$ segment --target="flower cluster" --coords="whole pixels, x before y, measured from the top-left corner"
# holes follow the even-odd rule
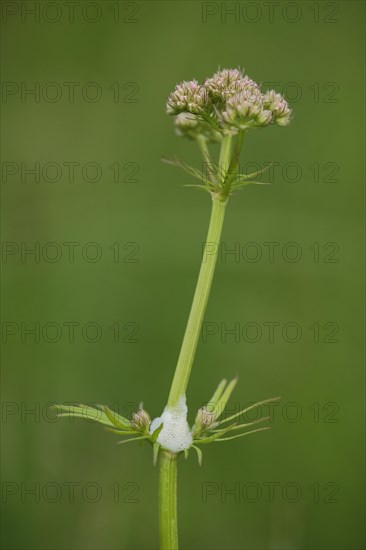
[[[291,116],[291,110],[288,106],[287,102],[281,95],[277,93],[273,90],[269,90],[264,96],[264,107],[272,112],[275,123],[281,126],[285,126],[289,123]]]
[[[291,110],[284,98],[273,90],[262,93],[258,84],[252,80],[239,69],[225,69],[219,71],[201,85],[195,80],[180,83],[170,95],[167,102],[167,113],[175,116],[175,126],[178,134],[194,139],[201,135],[209,142],[220,141],[225,135],[236,135],[241,131],[256,127],[264,127],[274,123],[284,127],[289,123],[291,116]]]
[[[207,92],[203,86],[199,85],[195,79],[189,82],[183,82],[177,85],[174,91],[169,95],[167,106],[167,114],[176,114],[185,111],[192,113],[201,113],[207,104],[208,98]]]
[[[260,93],[260,89],[258,85],[246,75],[244,75],[239,69],[225,69],[216,73],[215,73],[213,77],[206,80],[204,86],[208,91],[209,96],[217,101],[224,103],[228,98],[232,97],[241,92],[246,91],[253,93]]]

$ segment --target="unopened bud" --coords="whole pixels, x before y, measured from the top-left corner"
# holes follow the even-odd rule
[[[216,424],[215,418],[215,414],[207,409],[208,408],[204,406],[198,410],[197,415],[195,421],[194,429],[195,435],[207,430],[214,428]]]
[[[151,421],[149,414],[145,410],[141,408],[136,412],[132,414],[132,426],[136,431],[145,432],[149,428]]]

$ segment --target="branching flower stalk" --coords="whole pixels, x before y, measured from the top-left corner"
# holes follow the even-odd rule
[[[250,184],[264,184],[256,179],[264,170],[249,174],[240,173],[239,162],[244,136],[249,129],[274,125],[285,126],[290,122],[291,112],[285,99],[273,90],[262,93],[259,86],[239,69],[220,70],[201,85],[195,80],[178,84],[168,98],[167,113],[173,116],[177,133],[196,142],[200,151],[205,170],[199,170],[176,158],[163,160],[182,169],[201,183],[188,185],[208,192],[211,198],[212,207],[205,247],[196,288],[166,407],[160,416],[151,421],[149,414],[141,407],[128,420],[105,406],[67,405],[57,405],[59,415],[86,418],[103,424],[108,430],[125,438],[117,443],[124,444],[130,441],[146,440],[152,445],[154,464],[159,460],[160,467],[159,496],[159,514],[160,548],[164,550],[178,550],[177,489],[177,461],[182,453],[187,458],[191,449],[197,453],[198,463],[202,465],[202,454],[201,445],[235,439],[270,428],[266,426],[251,427],[269,419],[264,417],[252,422],[240,422],[249,410],[280,398],[271,398],[249,406],[228,417],[223,417],[224,410],[237,382],[236,378],[229,382],[222,380],[209,401],[198,410],[194,424],[191,429],[187,421],[186,392],[213,279],[226,209],[229,197],[233,192]],[[209,145],[220,143],[220,153],[217,161],[212,157]]]

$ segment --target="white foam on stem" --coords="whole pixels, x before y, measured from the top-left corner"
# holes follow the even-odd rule
[[[163,427],[158,437],[157,442],[164,448],[174,453],[180,452],[189,447],[192,443],[192,435],[187,420],[187,411],[186,398],[184,394],[179,400],[175,407],[173,408],[166,406],[161,416],[156,418],[151,422],[149,430],[151,435],[163,422]]]

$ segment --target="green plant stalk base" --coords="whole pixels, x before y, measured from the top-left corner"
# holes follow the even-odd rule
[[[159,493],[159,516],[160,538],[160,550],[178,550],[177,501],[177,455],[163,450],[160,454],[160,470]]]

